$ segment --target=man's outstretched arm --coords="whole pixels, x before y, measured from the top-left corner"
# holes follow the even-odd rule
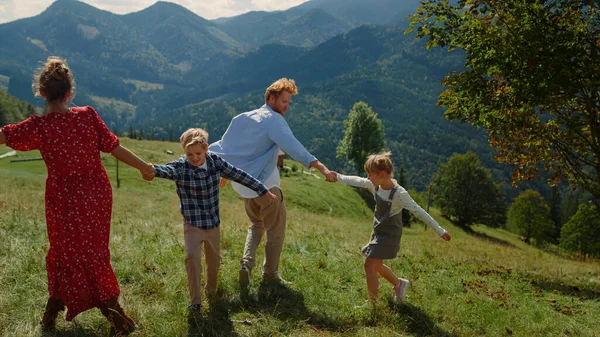
[[[331,171],[323,164],[320,161],[316,160],[310,163],[310,167],[317,169],[320,173],[326,177],[326,181],[330,182],[334,182],[337,181],[337,175],[336,173]]]

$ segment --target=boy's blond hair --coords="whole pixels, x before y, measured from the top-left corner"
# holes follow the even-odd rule
[[[188,147],[192,145],[199,145],[203,148],[206,148],[208,145],[208,133],[204,129],[198,128],[191,128],[182,133],[180,139],[180,143],[184,151]]]
[[[391,175],[394,171],[394,166],[391,160],[391,151],[381,153],[377,154],[373,154],[368,157],[364,165],[364,168],[367,173],[378,173],[384,171]]]
[[[271,95],[275,95],[276,97],[284,90],[288,92],[293,95],[297,94],[298,92],[294,79],[282,78],[273,83],[267,88],[264,96],[265,100],[265,103],[267,103]]]

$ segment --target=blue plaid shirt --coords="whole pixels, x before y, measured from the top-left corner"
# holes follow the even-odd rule
[[[239,183],[255,191],[261,196],[268,192],[267,188],[259,181],[243,171],[233,166],[216,154],[207,151],[206,156],[206,168],[202,168],[191,165],[185,156],[165,165],[154,165],[156,177],[175,180],[177,193],[180,199],[180,210],[184,218],[185,222],[202,229],[210,229],[220,225],[219,207],[219,184],[221,176],[225,178]]]

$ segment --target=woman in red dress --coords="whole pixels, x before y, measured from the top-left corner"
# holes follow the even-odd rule
[[[50,246],[46,258],[49,298],[41,323],[46,330],[54,328],[58,313],[66,307],[67,311],[65,319],[70,322],[77,314],[97,306],[110,322],[114,334],[121,335],[135,331],[136,325],[120,306],[118,300],[120,288],[110,263],[109,240],[112,206],[112,189],[106,172],[101,162],[100,151],[110,153],[118,159],[140,170],[147,178],[152,175],[150,166],[131,152],[120,146],[118,138],[110,132],[100,117],[92,107],[66,108],[74,86],[74,79],[65,61],[51,56],[36,77],[37,93],[45,99],[46,107],[43,116],[32,116],[21,123],[3,126],[0,132],[0,143],[20,151],[39,150],[46,164],[48,173],[45,196],[47,230]]]

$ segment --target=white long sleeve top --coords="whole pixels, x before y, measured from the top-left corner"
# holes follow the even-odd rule
[[[419,219],[434,230],[440,236],[445,234],[446,230],[439,225],[432,217],[415,202],[409,194],[402,186],[398,186],[398,189],[393,197],[390,213],[390,216],[396,215],[402,211],[402,209],[407,209]],[[375,192],[381,198],[390,202],[390,197],[391,190],[386,190],[380,187],[378,191],[375,191],[375,186],[366,178],[355,176],[349,176],[337,174],[338,182],[356,187],[367,188],[375,195]]]

